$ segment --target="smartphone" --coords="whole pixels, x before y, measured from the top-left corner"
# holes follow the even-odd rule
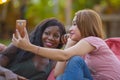
[[[26,20],[16,20],[16,28],[20,33],[21,37],[24,37],[25,36],[24,27],[26,27]]]

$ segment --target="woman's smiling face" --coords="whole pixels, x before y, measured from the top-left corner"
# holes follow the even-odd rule
[[[60,30],[58,26],[50,26],[46,28],[43,33],[42,38],[43,45],[44,47],[53,48],[57,48],[60,42],[60,38],[61,34],[60,36]]]

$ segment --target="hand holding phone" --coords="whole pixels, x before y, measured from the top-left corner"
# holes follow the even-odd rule
[[[23,37],[25,36],[24,28],[26,27],[26,20],[16,20],[16,28],[19,32],[22,38]]]

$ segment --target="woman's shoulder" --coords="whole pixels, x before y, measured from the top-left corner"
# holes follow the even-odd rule
[[[106,45],[105,41],[102,39],[98,37],[97,37],[92,36],[88,37],[82,39],[86,41],[97,48],[102,47],[100,46]]]
[[[101,38],[93,36],[88,37],[82,39],[84,39],[84,40],[96,42],[103,42],[105,41]]]

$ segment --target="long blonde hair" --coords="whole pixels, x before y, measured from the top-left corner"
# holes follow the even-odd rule
[[[80,31],[81,35],[82,38],[90,36],[94,36],[102,38],[104,38],[104,33],[102,27],[102,21],[99,15],[99,14],[94,11],[89,9],[84,9],[86,10],[81,10],[77,12],[76,12],[75,16],[76,14],[76,23]]]

